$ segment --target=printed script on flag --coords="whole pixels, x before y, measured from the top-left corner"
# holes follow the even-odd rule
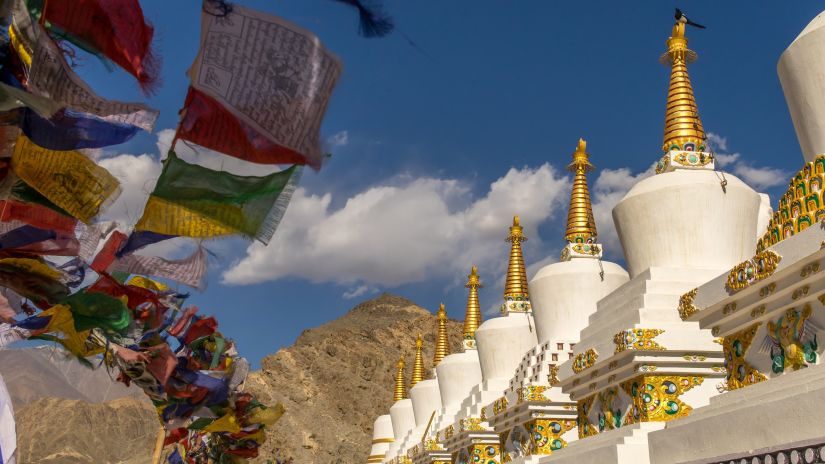
[[[228,15],[222,17],[212,14],[208,1],[204,6],[200,52],[189,71],[193,87],[209,95],[228,109],[236,117],[270,139],[277,144],[316,160],[322,157],[319,136],[320,125],[330,96],[341,71],[341,62],[326,50],[314,34],[275,16],[251,10],[236,4]]]

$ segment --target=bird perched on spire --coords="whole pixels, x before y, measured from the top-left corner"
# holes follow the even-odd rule
[[[675,19],[679,22],[699,28],[704,29],[707,28],[700,24],[694,22],[689,19],[680,9],[676,8],[675,11]]]

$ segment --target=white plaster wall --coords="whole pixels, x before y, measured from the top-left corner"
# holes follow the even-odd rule
[[[416,426],[426,425],[429,421],[432,414],[441,408],[441,398],[438,381],[435,379],[429,379],[418,382],[410,391],[409,394],[412,402]]]
[[[632,278],[653,266],[726,270],[755,254],[757,223],[761,201],[759,194],[733,175],[725,172],[724,178],[727,182],[724,191],[721,185],[722,173],[708,170],[678,170],[652,176],[637,183],[617,205],[612,213]]]
[[[410,399],[404,399],[396,402],[390,409],[390,413],[394,438],[397,443],[403,440],[407,433],[415,427],[415,420],[412,402]]]
[[[769,195],[764,193],[759,193],[761,202],[757,221],[756,234],[757,242],[767,231],[768,225],[773,214],[773,209]]]
[[[0,456],[0,462],[13,464],[15,460],[16,448],[16,435],[13,409],[10,397],[2,378],[0,375],[0,452],[3,452]]]
[[[822,99],[825,94],[825,52],[825,11],[813,19],[800,34],[781,55],[777,69],[779,76],[803,155],[806,161],[812,161],[817,155],[825,154],[825,106]]]
[[[476,330],[476,337],[483,381],[498,378],[505,378],[509,380],[513,375],[524,354],[538,344],[535,323],[531,313],[511,313],[508,315],[487,320]]]
[[[478,352],[474,350],[467,350],[464,352],[448,355],[436,366],[437,378],[442,405],[448,410],[455,410],[468,395],[473,387],[482,382],[482,376]]]
[[[603,261],[604,281],[599,276],[600,269],[598,260],[591,258],[574,258],[569,261],[553,263],[540,269],[529,283],[538,343],[562,341],[577,341],[580,332],[587,326],[589,316],[596,311],[596,302],[629,280],[629,274],[620,266],[611,262]]]

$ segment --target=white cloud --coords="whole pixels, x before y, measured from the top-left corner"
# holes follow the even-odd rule
[[[107,170],[118,179],[121,185],[121,193],[117,200],[104,212],[103,219],[117,221],[122,224],[133,225],[140,217],[147,199],[150,194],[161,171],[160,162],[155,158],[147,154],[137,155],[122,154],[100,160],[99,165]]]
[[[757,191],[761,191],[773,187],[779,186],[787,183],[790,173],[781,169],[769,167],[757,167],[751,164],[738,153],[725,153],[728,148],[728,143],[727,138],[714,133],[708,133],[708,140],[711,147],[723,151],[715,153],[717,168],[726,170],[734,174]]]
[[[327,142],[331,147],[335,148],[344,146],[348,145],[349,141],[349,135],[347,130],[343,130],[336,133],[327,138]]]
[[[507,264],[508,245],[503,241],[514,214],[519,214],[526,233],[532,239],[524,246],[539,250],[541,243],[537,227],[563,208],[570,182],[547,163],[537,168],[510,169],[504,176],[492,183],[484,197],[474,200],[469,195],[469,186],[458,180],[433,178],[403,179],[395,185],[374,186],[348,199],[342,208],[331,210],[332,194],[312,195],[300,187],[296,192],[284,219],[268,247],[252,243],[245,257],[224,273],[224,282],[231,284],[249,284],[293,276],[316,282],[332,282],[344,285],[367,284],[391,287],[407,283],[463,275],[472,263],[478,265],[483,274],[501,276]]]
[[[372,294],[377,293],[377,289],[368,285],[361,285],[343,293],[342,297],[345,299],[353,299],[366,294]]]

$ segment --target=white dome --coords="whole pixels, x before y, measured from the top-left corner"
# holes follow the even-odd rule
[[[825,154],[825,105],[821,104],[822,96],[825,92],[825,82],[822,78],[825,73],[825,11],[813,19],[781,55],[777,69],[786,100],[805,160],[811,162],[817,155]]]
[[[613,210],[613,217],[623,248],[631,278],[652,267],[668,267],[725,270],[754,255],[756,246],[756,229],[761,200],[760,195],[732,174],[725,173],[724,178],[727,182],[724,191],[722,185],[723,173],[709,170],[678,170],[645,178],[634,186]]]
[[[426,425],[434,411],[436,411],[441,408],[441,398],[438,381],[434,378],[417,382],[410,390],[409,395],[412,401],[416,426]]]
[[[403,399],[396,402],[390,409],[390,413],[394,437],[396,444],[403,440],[407,433],[415,427],[415,418],[412,403],[410,399]]]
[[[382,462],[394,439],[391,419],[390,415],[383,415],[378,417],[374,423],[373,430],[373,437],[371,451],[367,463],[378,463]]]
[[[629,280],[628,273],[620,266],[612,262],[602,261],[602,267],[604,271],[604,281],[599,277],[600,269],[598,260],[591,258],[573,258],[569,261],[557,262],[546,266],[539,270],[529,284],[538,343],[562,341],[577,342],[582,329],[587,326],[589,315],[596,311],[596,302]]]
[[[476,334],[482,377],[485,381],[496,378],[504,378],[509,379],[514,373],[525,353],[537,345],[537,339],[535,322],[531,313],[511,313],[508,315],[487,320],[477,329]]]
[[[442,360],[436,367],[437,379],[441,396],[442,405],[449,410],[457,408],[468,395],[473,387],[482,382],[481,368],[477,350],[466,350],[466,351],[449,355]]]

